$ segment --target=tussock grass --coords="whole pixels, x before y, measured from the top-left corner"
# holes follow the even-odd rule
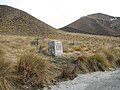
[[[76,64],[76,68],[77,66],[78,68],[80,72],[80,73],[87,72],[88,72],[88,66],[89,62],[88,61],[88,57],[83,56],[79,56],[74,62]]]
[[[101,71],[108,70],[111,66],[111,65],[104,54],[102,53],[96,53],[95,55],[91,57],[91,60],[94,62],[96,62],[96,68],[98,68],[98,70],[103,70]],[[93,63],[93,65],[94,65],[94,64]]]
[[[61,75],[61,79],[66,78],[73,79],[74,76],[79,73],[83,73],[97,71],[102,71],[110,69],[108,68],[113,68],[120,67],[120,38],[118,37],[113,37],[97,36],[93,35],[75,34],[67,34],[69,35],[63,37],[53,38],[51,39],[58,39],[62,42],[65,54],[65,56],[60,59],[55,58],[50,56],[47,56],[47,40],[49,40],[52,38],[47,38],[43,40],[43,41],[39,43],[39,49],[40,53],[36,52],[36,46],[34,45],[30,45],[30,42],[35,38],[37,37],[28,37],[16,36],[4,35],[0,35],[0,43],[4,46],[8,48],[10,50],[4,52],[5,48],[2,49],[0,45],[0,72],[0,89],[5,90],[14,90],[14,86],[16,86],[15,90],[17,90],[16,88],[23,90],[29,89],[34,90],[38,89],[37,87],[44,87],[45,86],[52,83],[54,80],[55,76],[57,76]],[[15,68],[8,60],[13,61],[17,61],[14,63],[18,62]],[[54,69],[54,65],[51,63],[54,63],[57,67],[61,68],[56,73]],[[71,44],[72,41],[76,41],[75,42]],[[6,58],[6,54],[7,52],[7,56]],[[62,66],[66,65],[66,67]],[[4,74],[2,73],[4,70]],[[36,87],[35,89],[32,87]],[[23,53],[23,55],[20,54]]]
[[[111,62],[115,60],[114,57],[115,57],[112,52],[114,52],[111,50],[114,50],[110,47],[103,47],[99,49],[99,52],[103,52],[107,58],[107,59],[111,61]]]
[[[64,79],[64,80],[68,79],[72,79],[71,80],[75,78],[76,76],[77,78],[77,75],[75,71],[75,67],[65,66],[63,66],[62,69],[60,77],[60,79]]]
[[[99,55],[94,55],[96,56],[87,57],[81,56],[76,59],[74,63],[76,64],[76,66],[78,69],[80,73],[84,73],[89,72],[97,71],[101,70],[99,71],[104,71],[107,67],[105,62],[103,61],[103,57]]]
[[[104,47],[103,49],[103,47],[99,49],[98,50],[94,55],[90,56],[79,56],[74,62],[81,72],[86,72],[97,71],[101,71],[110,70],[108,69],[113,68],[120,67],[120,50],[117,46],[117,48],[112,48]]]
[[[4,50],[5,49],[1,44],[0,47],[0,90],[15,90],[13,84],[12,79],[10,79],[14,76],[12,76],[13,66],[11,62],[6,60],[6,55],[4,54],[6,54]]]
[[[17,65],[16,71],[18,78],[17,82],[19,85],[33,88],[34,87],[43,87],[49,84],[52,84],[54,80],[55,76],[53,72],[53,71],[55,67],[55,65],[51,63],[49,63],[49,60],[48,62],[44,56],[44,58],[41,56],[39,56],[34,53],[23,53],[25,54],[21,55],[20,59]]]
[[[73,48],[74,51],[81,51],[82,49],[83,48],[79,45],[74,45]]]
[[[120,51],[119,47],[113,47],[115,48],[111,47],[104,47],[103,49],[103,47],[99,49],[99,52],[103,52],[103,53],[106,57],[110,64],[111,62],[111,65],[114,65],[112,66],[117,67],[119,65],[116,65],[116,62],[119,61],[120,57]]]
[[[115,63],[117,67],[120,67],[120,47],[117,47],[113,49],[113,53],[115,57]]]

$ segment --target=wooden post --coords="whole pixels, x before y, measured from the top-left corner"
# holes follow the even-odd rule
[[[37,37],[36,42],[36,50],[38,50],[39,46],[39,39]]]

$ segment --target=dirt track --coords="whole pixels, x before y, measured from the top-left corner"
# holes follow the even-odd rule
[[[55,86],[52,86],[51,89],[48,90],[120,90],[120,69],[117,70],[113,71],[99,72],[97,72],[85,74],[80,74],[78,77],[71,81],[68,81],[62,82]]]

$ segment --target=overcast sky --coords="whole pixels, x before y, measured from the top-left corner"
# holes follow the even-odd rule
[[[102,13],[114,16],[116,16],[120,17],[120,0],[0,0],[0,4],[9,5],[27,12],[33,16],[39,19],[52,26],[56,28],[59,28],[64,26],[78,19],[83,16],[85,16],[89,14],[98,13]]]

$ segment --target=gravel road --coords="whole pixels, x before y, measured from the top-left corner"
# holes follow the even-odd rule
[[[98,72],[83,74],[81,74],[76,78],[74,80],[62,82],[57,85],[53,86],[52,85],[50,89],[45,88],[47,89],[44,90],[120,90],[120,69],[114,71]]]

